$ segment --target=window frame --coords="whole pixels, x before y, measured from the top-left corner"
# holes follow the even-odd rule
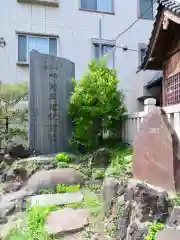
[[[99,13],[103,13],[113,15],[115,15],[115,1],[113,0],[111,0],[112,10],[113,11],[107,11],[109,12],[105,11],[104,11],[96,9],[97,10],[90,9],[82,8],[82,3],[81,5],[82,0],[79,0],[79,10],[84,11],[92,12]]]
[[[102,39],[102,40],[96,38],[92,38],[92,58],[96,59],[95,58],[95,46],[93,45],[100,45],[98,44],[106,45],[114,47],[116,46],[116,41],[112,40],[106,40]],[[113,68],[115,68],[115,60],[116,56],[115,52],[117,51],[113,51],[112,53],[113,63]]]
[[[143,59],[142,58],[141,54],[142,54],[141,50],[144,49],[148,50],[147,49],[147,44],[143,43],[139,43],[138,46],[138,62],[140,67],[141,64]]]
[[[57,47],[57,53],[56,57],[60,56],[59,55],[58,52],[59,54],[59,47],[58,40],[59,42],[59,37],[60,36],[56,35],[51,34],[53,35],[39,34],[31,33],[21,32],[23,33],[19,32],[16,32],[17,36],[17,65],[29,65],[28,48],[28,37],[46,38],[48,39],[48,49],[49,47],[49,41],[52,37],[52,39],[56,39]],[[19,36],[23,36],[26,37],[26,61],[23,61],[19,60]]]
[[[152,18],[148,18],[144,16],[141,16],[140,6],[141,2],[141,0],[138,0],[138,18],[145,20],[154,20],[155,17],[154,14],[155,16],[154,11],[154,7],[153,0],[151,0],[151,4],[153,4],[152,7]]]

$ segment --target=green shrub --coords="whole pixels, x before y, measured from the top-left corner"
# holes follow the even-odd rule
[[[105,173],[105,176],[119,177],[119,175],[127,175],[127,173],[132,167],[132,148],[130,147],[128,148],[118,148],[113,150],[112,153],[111,159],[111,163],[107,169]]]
[[[57,209],[57,206],[44,206],[46,207],[35,206],[31,208],[32,207],[27,206],[26,212],[27,216],[27,224],[26,228],[19,228],[10,230],[10,231],[6,239],[7,240],[25,240],[23,239],[30,240],[52,240],[55,238],[54,237],[49,235],[45,230],[44,227],[45,219],[49,214],[51,212]]]
[[[40,189],[39,193],[40,191],[40,194],[53,194],[54,192],[54,190],[53,189],[49,189],[43,188],[45,189]]]
[[[57,167],[60,168],[68,168],[69,166],[70,165],[66,162],[57,162]]]
[[[103,204],[99,197],[94,193],[88,190],[84,190],[83,193],[84,198],[82,202],[69,204],[68,204],[63,207],[74,208],[83,208],[87,209],[92,216],[97,216],[99,217],[103,212]]]
[[[103,132],[108,132],[112,135],[120,132],[121,125],[125,115],[126,110],[123,99],[123,94],[119,91],[117,89],[119,82],[116,75],[116,71],[114,69],[110,69],[106,67],[106,63],[102,60],[98,61],[92,60],[89,64],[89,70],[81,79],[77,81],[73,79],[74,91],[70,99],[69,108],[69,112],[72,118],[73,122],[73,135],[71,143],[76,144],[82,144],[89,148],[97,148],[100,144],[103,138]]]
[[[79,184],[70,186],[67,186],[63,184],[57,184],[56,187],[56,192],[59,193],[71,192],[75,192],[79,190],[80,189],[80,185]]]
[[[57,209],[57,207],[55,206],[50,206],[46,207],[34,206],[36,207],[28,208],[27,211],[28,231],[31,238],[30,239],[32,240],[41,239],[41,240],[45,239],[49,240],[52,239],[44,229],[45,218],[48,216],[50,212]]]
[[[95,170],[92,174],[92,178],[95,179],[100,180],[104,178],[105,169],[99,169]]]
[[[64,152],[60,152],[62,153],[58,153],[56,156],[56,160],[59,162],[64,162],[69,163],[71,160],[70,156],[66,153]]]
[[[176,206],[180,206],[180,193],[177,193],[177,196],[171,199],[169,199],[169,205],[173,207]]]
[[[147,237],[146,235],[145,240],[155,240],[156,233],[163,229],[164,228],[164,224],[156,222],[155,220],[149,227]]]

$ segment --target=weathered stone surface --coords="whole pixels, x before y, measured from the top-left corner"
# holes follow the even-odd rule
[[[110,159],[110,150],[106,148],[102,148],[98,149],[97,151],[95,151],[91,157],[90,162],[91,160],[91,165],[94,166],[101,166],[105,167],[108,166]]]
[[[171,240],[169,239],[175,240],[179,240],[180,238],[180,231],[178,231],[174,229],[168,228],[167,228],[163,229],[164,230],[158,232],[156,235],[155,240]]]
[[[41,164],[46,165],[51,164],[56,162],[55,158],[56,154],[51,154],[47,155],[43,155],[35,156],[24,159],[17,161],[17,164],[22,164],[22,165],[32,162],[37,162]]]
[[[34,194],[39,192],[40,189],[56,189],[56,185],[59,184],[75,185],[78,184],[83,185],[85,180],[84,176],[79,171],[72,168],[64,168],[60,169],[54,169],[47,171],[44,170],[36,172],[35,174],[31,176],[31,177],[28,181],[26,187],[27,191],[30,191],[34,193]]]
[[[8,218],[8,223],[4,224],[5,225],[0,225],[0,239],[8,239],[8,235],[9,233],[12,229],[16,229],[17,228],[22,229],[23,227],[26,223],[25,213],[18,213]]]
[[[47,194],[32,196],[28,198],[28,202],[29,201],[31,206],[50,206],[57,205],[57,206],[66,204],[77,203],[82,201],[83,199],[83,194],[79,191],[77,192],[69,193],[51,194]]]
[[[108,177],[110,178],[105,178],[105,179],[101,188],[101,193],[102,199],[104,203],[104,208],[106,216],[109,216],[111,208],[112,208],[114,201],[117,196],[119,187],[120,187],[120,183],[115,179]]]
[[[149,222],[157,221],[165,223],[167,220],[169,215],[168,208],[168,196],[167,192],[151,186],[139,181],[132,181],[132,180],[128,182],[128,186],[126,194],[124,196],[124,204],[118,203],[120,204],[121,214],[117,218],[117,230],[116,232],[117,240],[121,239],[124,240],[143,240],[147,233],[148,229]]]
[[[122,208],[122,213],[121,217],[117,219],[116,230],[116,239],[120,239],[125,240],[126,238],[128,226],[130,223],[130,217],[131,207],[129,202],[127,202],[125,207],[124,208],[123,210]]]
[[[44,54],[42,54],[34,50],[32,50],[30,54],[30,74],[29,97],[29,138],[30,146],[43,154],[56,153],[60,151],[66,151],[69,146],[69,138],[72,134],[71,127],[71,123],[68,114],[68,101],[70,92],[72,92],[72,78],[75,77],[75,64],[67,59],[55,57],[55,56]]]
[[[180,207],[174,207],[172,211],[169,220],[168,218],[167,226],[170,227],[175,227],[177,230],[177,227],[179,231],[180,229]]]
[[[98,233],[94,234],[91,238],[91,240],[107,240],[110,239],[106,237],[105,234],[101,233]]]
[[[16,144],[14,141],[8,140],[5,145],[4,150],[5,154],[7,154],[13,158],[24,158],[29,156],[30,154],[29,149],[28,149],[21,144]]]
[[[17,191],[21,188],[22,184],[22,182],[19,182],[15,181],[17,182],[12,182],[4,184],[3,188],[4,192],[8,193]]]
[[[148,113],[144,119],[141,125],[134,142],[133,167],[133,177],[147,182],[148,183],[157,186],[159,186],[169,191],[180,190],[180,152],[179,141],[177,136],[173,128],[169,122],[166,113],[162,109],[157,107],[153,111]]]
[[[4,157],[4,161],[7,165],[11,165],[16,159],[12,157],[8,154],[5,154]]]
[[[46,219],[45,224],[45,229],[46,229],[48,233],[52,234],[67,233],[67,232],[70,233],[78,231],[82,229],[86,226],[88,225],[88,211],[84,209],[74,209],[67,208],[52,212]]]

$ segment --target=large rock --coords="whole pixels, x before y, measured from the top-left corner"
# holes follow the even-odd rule
[[[24,158],[29,156],[30,154],[30,150],[22,145],[23,144],[16,144],[14,141],[8,140],[5,145],[4,150],[5,154],[7,154],[13,158]]]
[[[99,166],[103,167],[107,167],[110,161],[110,153],[111,153],[109,149],[105,148],[101,148],[99,149],[92,154],[91,159],[90,158],[91,164],[92,166],[96,166],[99,167]]]
[[[155,240],[168,240],[172,239],[173,240],[179,240],[180,238],[180,231],[178,231],[174,229],[168,228],[166,228],[160,231],[156,234]]]
[[[179,230],[180,230],[180,208],[179,206],[175,206],[177,207],[174,207],[168,220],[166,225],[169,227],[175,228]]]
[[[166,192],[162,190],[153,187],[142,182],[134,181],[129,181],[127,190],[124,196],[125,205],[123,210],[121,206],[121,215],[117,217],[117,232],[116,230],[117,239],[139,240],[143,240],[146,235],[148,230],[149,222],[157,221],[165,223],[167,220],[169,215],[168,208],[168,196]]]
[[[5,154],[4,157],[4,162],[8,165],[12,165],[14,161],[15,161],[17,160],[9,155],[10,154]]]
[[[178,137],[173,128],[169,122],[166,114],[163,109],[157,107],[152,111],[148,113],[145,117],[135,138],[134,144],[133,165],[133,177],[147,182],[147,183],[164,188],[165,190],[172,191],[180,190],[180,145]]]
[[[110,211],[112,207],[115,202],[114,200],[115,200],[118,194],[118,191],[120,187],[120,183],[115,179],[108,177],[110,178],[105,178],[105,179],[101,188],[101,196],[104,203],[105,215],[109,217]]]
[[[27,199],[31,206],[50,206],[57,205],[57,206],[66,204],[77,203],[82,201],[83,199],[83,194],[79,191],[77,192],[68,193],[52,194],[48,194],[32,196]]]
[[[10,231],[12,231],[14,229],[22,229],[26,226],[25,213],[20,212],[22,213],[17,213],[13,215],[14,216],[8,218],[8,222],[6,224],[0,225],[0,239],[7,239],[11,238],[9,236]]]
[[[4,192],[8,193],[12,192],[16,192],[16,191],[20,190],[20,189],[22,186],[22,182],[14,181],[16,182],[10,182],[3,185],[3,188]]]
[[[84,227],[88,225],[88,211],[84,209],[74,209],[66,208],[56,211],[53,212],[46,218],[45,223],[45,228],[47,232],[51,234],[68,233],[76,232],[83,229]]]
[[[60,169],[54,169],[46,171],[44,170],[36,172],[35,174],[31,176],[27,183],[26,187],[27,191],[29,191],[35,194],[40,192],[38,191],[41,189],[56,189],[56,185],[58,184],[75,185],[77,184],[84,185],[85,181],[85,179],[82,173],[79,172],[79,171],[72,168],[64,168]]]

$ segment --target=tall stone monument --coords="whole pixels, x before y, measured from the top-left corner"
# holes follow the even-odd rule
[[[40,53],[34,50],[30,54],[30,70],[29,93],[29,145],[34,149],[44,154],[48,154],[57,153],[61,151],[66,151],[69,145],[69,137],[71,133],[71,125],[70,120],[68,116],[68,102],[69,96],[72,91],[72,78],[75,77],[75,64],[72,62],[66,59]]]
[[[176,191],[180,191],[180,143],[176,133],[168,120],[168,118],[164,110],[160,108],[156,107],[146,115],[141,125],[134,142],[133,165],[133,177],[137,179],[145,181],[150,184],[156,186],[164,188],[166,190],[175,192]]]

